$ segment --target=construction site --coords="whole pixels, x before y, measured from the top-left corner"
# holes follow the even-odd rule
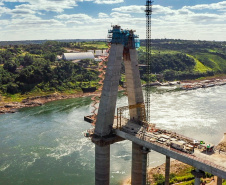
[[[150,123],[150,108],[151,104],[150,99],[150,86],[146,84],[144,96],[142,90],[136,48],[139,48],[139,40],[134,30],[122,29],[119,25],[115,25],[108,32],[110,40],[108,51],[107,49],[108,56],[103,56],[98,68],[100,73],[100,77],[98,93],[92,97],[93,105],[92,103],[93,110],[91,115],[83,117],[85,120],[91,123],[93,127],[85,132],[85,137],[90,137],[95,146],[95,185],[110,185],[110,145],[123,140],[127,140],[132,141],[131,185],[143,185],[150,184],[149,178],[147,174],[147,170],[149,162],[149,153],[153,150],[166,156],[165,180],[165,184],[169,185],[170,167],[170,157],[195,167],[193,174],[195,178],[195,185],[199,185],[201,177],[207,172],[217,176],[217,184],[221,185],[223,179],[226,179],[226,160],[225,139],[217,146],[206,141],[202,141],[187,137],[175,132],[159,128],[157,124]],[[147,84],[150,84],[151,64],[151,27],[152,1],[147,0],[145,5],[146,21],[146,72],[148,77]],[[124,62],[125,67],[126,89],[126,93],[128,97],[128,106],[120,107],[116,109],[116,103],[118,92],[119,80],[121,75],[120,72],[122,62]]]

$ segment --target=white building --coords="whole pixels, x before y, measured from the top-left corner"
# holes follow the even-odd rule
[[[76,60],[89,59],[94,59],[94,54],[91,52],[83,52],[79,53],[64,53],[62,57],[63,60],[72,61]]]
[[[102,56],[102,50],[95,50],[95,56]]]
[[[103,50],[103,56],[107,56],[108,55],[107,50]]]
[[[94,54],[95,53],[94,50],[87,50],[87,52],[92,52]]]

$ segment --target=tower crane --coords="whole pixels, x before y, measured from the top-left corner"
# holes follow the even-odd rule
[[[146,16],[146,66],[147,82],[145,94],[146,116],[147,121],[150,122],[150,84],[151,78],[150,80],[151,74],[150,76],[151,72],[151,23],[152,5],[153,1],[149,0],[146,0],[146,10],[145,8]]]
[[[151,74],[151,23],[152,5],[153,1],[149,0],[146,0],[146,10],[145,8],[146,16],[146,70],[147,80],[145,92],[145,98],[146,116],[146,120],[149,124],[150,122],[150,85],[151,78],[150,80]],[[148,171],[147,169],[146,176],[146,180],[143,180],[143,184],[149,185],[150,184],[148,175]],[[147,153],[147,164],[146,169],[149,165],[149,156]]]

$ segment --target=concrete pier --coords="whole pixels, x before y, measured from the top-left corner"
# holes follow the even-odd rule
[[[131,172],[132,170],[131,175],[131,185],[142,185],[142,149],[141,151],[142,147],[142,146],[135,144],[137,143],[132,142],[132,167]]]
[[[195,181],[194,185],[200,185],[201,182],[200,177],[196,176],[195,177]]]
[[[142,149],[142,154],[143,152],[142,157],[142,185],[146,185],[147,179],[147,164],[148,160],[147,162],[147,156],[149,151],[150,150],[144,147]]]
[[[165,170],[165,185],[169,185],[169,181],[170,169],[170,157],[168,156],[166,156]]]
[[[196,168],[196,169],[191,172],[195,177],[195,181],[194,185],[200,185],[201,181],[200,178],[204,177],[205,175],[206,174],[202,171]]]
[[[217,177],[217,185],[222,185],[222,178],[221,177]]]
[[[110,145],[105,146],[101,147],[97,145],[95,145],[95,185],[109,185],[110,179],[109,181],[110,175]]]

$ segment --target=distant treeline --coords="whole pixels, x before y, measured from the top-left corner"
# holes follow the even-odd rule
[[[28,43],[19,44],[15,42],[0,47],[0,93],[25,93],[33,91],[63,91],[73,89],[80,89],[85,86],[97,86],[99,81],[98,77],[99,73],[95,67],[97,67],[97,62],[84,60],[76,64],[69,61],[56,61],[56,55],[62,55],[67,49],[71,50],[86,51],[90,49],[102,49],[107,47],[107,43],[102,41],[97,41],[93,40],[88,42],[80,40],[67,40],[67,42],[59,41],[38,41],[32,44],[28,42],[35,42],[37,41],[21,41]],[[161,80],[159,81],[174,80],[191,79],[218,74],[226,74],[226,42],[194,41],[155,39],[152,42],[151,71],[151,77],[152,81]],[[140,64],[146,64],[145,55],[145,41],[141,39],[141,46],[138,50],[138,59]],[[143,65],[140,69],[142,80],[146,81],[148,77],[145,65]],[[124,71],[122,68],[122,74]]]
[[[32,40],[16,41],[0,41],[0,46],[19,45],[37,44],[42,44],[49,41],[52,42],[52,41],[55,42],[53,41],[59,42],[63,42],[67,43],[70,42],[68,43],[73,42],[87,42],[96,41],[94,42],[99,41],[107,41],[104,39],[63,39],[61,40]]]

